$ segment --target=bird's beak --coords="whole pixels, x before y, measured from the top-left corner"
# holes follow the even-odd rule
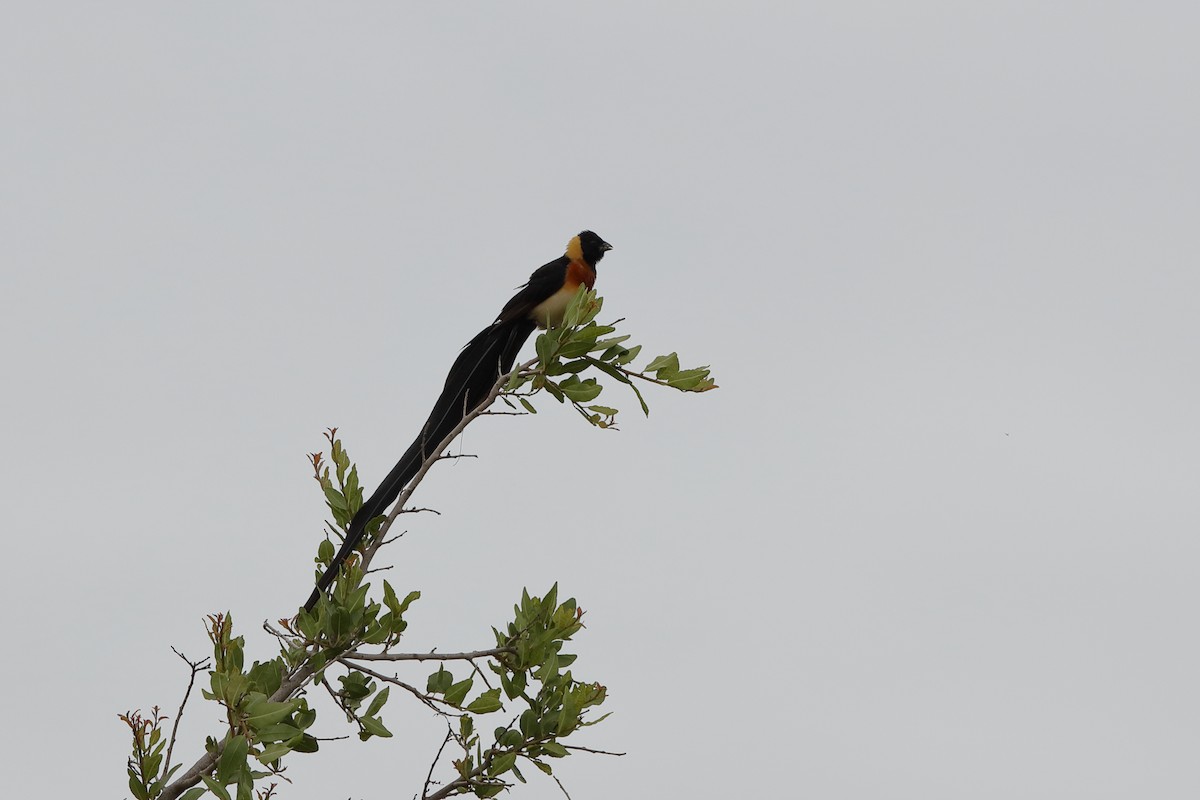
[[[603,242],[601,246],[602,251],[608,251],[613,249],[613,246],[607,242]]]

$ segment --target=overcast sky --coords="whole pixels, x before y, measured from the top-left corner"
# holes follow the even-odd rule
[[[698,396],[651,391],[649,420],[615,387],[600,398],[623,408],[620,432],[595,431],[553,403],[538,417],[482,419],[461,447],[481,458],[440,465],[414,499],[443,513],[409,519],[407,537],[385,554],[396,588],[424,592],[410,613],[410,649],[485,647],[525,585],[539,594],[555,580],[588,611],[575,675],[608,685],[612,717],[580,740],[627,757],[572,757],[556,770],[573,797],[1047,798],[1196,798],[1200,747],[1198,307],[1200,13],[1194,3],[966,2],[465,4],[413,8],[401,3],[9,3],[0,30],[0,304],[5,382],[6,631],[4,755],[8,796],[124,796],[127,741],[116,713],[157,703],[175,712],[187,675],[169,648],[205,655],[204,614],[229,608],[253,658],[273,654],[260,622],[291,614],[307,595],[325,509],[304,457],[335,424],[372,487],[417,432],[459,347],[491,320],[515,288],[586,226],[615,245],[599,271],[605,311],[648,350],[712,365],[721,390]],[[395,695],[384,714],[395,740],[329,742],[319,755],[293,758],[281,798],[405,798],[417,793],[443,728],[422,706]],[[215,708],[192,705],[178,750],[189,764],[219,723]],[[523,799],[561,797],[554,783],[529,769]],[[319,735],[349,733],[324,699]]]

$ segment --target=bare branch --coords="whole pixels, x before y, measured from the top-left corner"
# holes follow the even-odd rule
[[[426,797],[428,794],[429,787],[432,780],[432,776],[438,762],[439,762],[445,747],[450,742],[453,737],[453,730],[448,726],[447,733],[431,764],[422,789],[422,797]]]
[[[564,743],[563,748],[570,750],[575,750],[597,754],[616,756],[620,757],[627,754],[623,752],[616,752],[590,748],[576,745],[565,745]]]
[[[515,648],[509,647],[500,647],[491,649],[468,652],[450,653],[438,653],[433,651],[426,653],[366,653],[355,651],[344,653],[341,658],[369,661],[445,661],[460,660],[471,661],[477,658],[486,658],[515,653]]]
[[[551,774],[551,776],[555,781],[564,795],[568,799],[566,800],[571,800],[571,798],[565,787],[556,775]]]
[[[210,659],[206,658],[193,662],[172,646],[172,651],[188,665],[190,669],[189,681],[175,719],[173,723],[163,769],[161,775],[169,775],[173,749],[176,743],[178,728],[187,702],[194,684],[196,674],[207,666]]]
[[[473,669],[474,673],[478,674],[485,685],[490,690],[494,688],[491,684],[486,675],[477,665],[473,659],[468,663],[470,663]]]
[[[429,708],[440,715],[448,717],[458,717],[462,714],[452,713],[438,707],[435,703],[441,703],[457,710],[455,706],[426,693],[422,692],[415,687],[401,680],[396,676],[390,677],[363,666],[349,661],[347,656],[342,656],[336,660],[350,669],[357,670],[377,679],[404,689],[412,694]]]
[[[444,453],[436,457],[440,460],[450,460],[462,458],[476,458],[480,457],[476,454],[460,453],[456,454]]]

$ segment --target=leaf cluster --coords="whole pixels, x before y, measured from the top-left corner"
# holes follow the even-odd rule
[[[169,768],[163,773],[163,750],[166,744],[160,724],[168,718],[161,714],[159,707],[155,706],[147,717],[138,710],[127,712],[118,716],[130,729],[132,736],[132,753],[127,762],[128,785],[135,800],[150,800],[159,794],[179,765]]]
[[[205,750],[217,757],[214,773],[201,775],[202,786],[193,787],[182,795],[183,800],[194,800],[208,791],[222,800],[251,800],[255,780],[279,773],[281,758],[292,752],[312,753],[318,750],[317,739],[307,732],[316,719],[316,712],[309,708],[306,698],[298,697],[278,701],[270,699],[280,691],[286,666],[282,657],[245,666],[244,637],[232,635],[233,623],[230,614],[219,614],[208,617],[208,634],[213,646],[213,661],[209,676],[209,688],[201,694],[224,707],[229,729],[221,741],[208,737]],[[251,756],[266,769],[251,767]]]
[[[526,589],[514,610],[514,618],[501,629],[493,629],[497,645],[503,652],[487,666],[499,679],[500,686],[485,690],[469,703],[465,702],[475,683],[471,676],[459,681],[443,666],[429,676],[426,690],[465,712],[459,721],[458,731],[451,733],[464,753],[452,763],[458,776],[447,786],[451,793],[472,793],[481,798],[492,797],[510,785],[507,775],[525,783],[517,761],[526,760],[548,775],[553,771],[547,760],[567,757],[571,752],[561,741],[583,727],[596,724],[607,716],[584,721],[586,710],[603,703],[608,691],[598,683],[577,682],[568,668],[577,656],[561,652],[564,643],[582,628],[583,612],[572,598],[558,604],[556,583],[543,598],[531,597]],[[514,715],[508,723],[494,727],[490,744],[484,747],[476,717],[502,710]]]
[[[536,368],[514,370],[505,387],[504,401],[514,408],[510,398],[515,398],[528,413],[538,413],[530,398],[543,390],[561,403],[570,403],[592,426],[614,429],[618,408],[593,403],[605,388],[596,377],[582,377],[589,369],[601,373],[630,388],[635,395],[644,414],[649,415],[649,407],[636,382],[643,381],[687,392],[702,392],[717,388],[708,367],[682,369],[676,352],[657,357],[639,371],[630,366],[640,353],[643,346],[628,344],[629,334],[612,336],[618,323],[600,324],[594,322],[603,307],[603,298],[582,286],[567,308],[562,325],[545,331],[534,341],[538,359]]]

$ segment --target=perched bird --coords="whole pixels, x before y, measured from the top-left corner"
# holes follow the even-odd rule
[[[592,288],[596,277],[596,266],[611,246],[592,231],[585,230],[570,240],[564,255],[544,265],[532,273],[528,282],[505,305],[494,322],[474,337],[462,350],[450,370],[443,390],[419,434],[387,476],[354,516],[341,547],[320,579],[304,607],[307,612],[315,606],[321,593],[331,585],[345,560],[359,543],[370,521],[383,513],[450,432],[485,399],[499,377],[511,370],[521,347],[535,328],[560,325],[567,307],[581,285]]]

